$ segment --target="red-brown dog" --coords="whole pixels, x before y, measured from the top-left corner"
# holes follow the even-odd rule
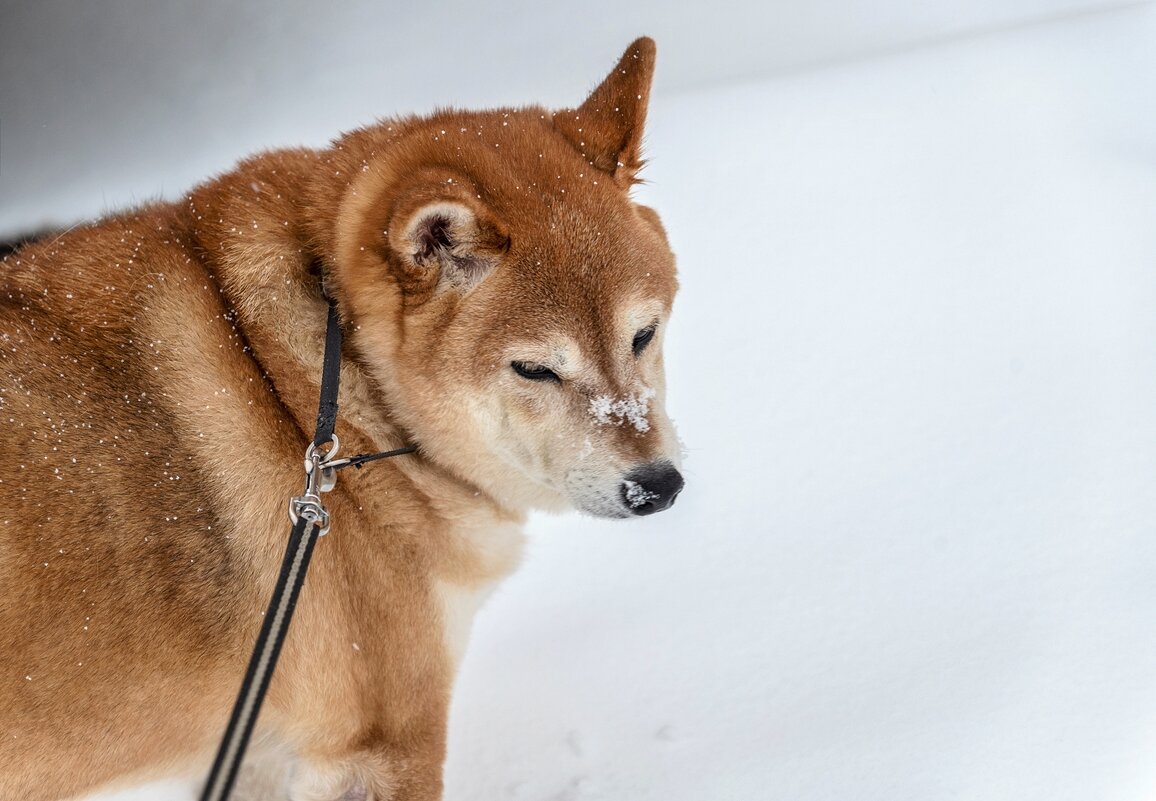
[[[519,560],[525,510],[576,508],[604,517],[626,517],[666,509],[682,486],[676,437],[664,410],[662,336],[676,288],[674,261],[656,213],[631,201],[654,59],[654,42],[640,38],[581,107],[557,112],[535,107],[398,119],[349,133],[327,150],[288,150],[261,154],[175,203],[148,206],[23,248],[4,259],[0,274],[0,502],[0,799],[57,799],[107,786],[206,770],[228,715],[284,550],[287,498],[300,492],[302,456],[315,420],[327,293],[337,300],[346,333],[338,430],[346,454],[417,444],[420,452],[345,474],[327,499],[334,531],[320,543],[259,727],[259,739],[293,760],[280,794],[295,799],[440,799],[447,713],[454,671],[478,605]]]

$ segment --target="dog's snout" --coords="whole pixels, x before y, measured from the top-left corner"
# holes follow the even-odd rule
[[[624,502],[631,513],[635,515],[647,515],[667,509],[672,505],[684,485],[684,480],[673,464],[667,461],[660,461],[647,464],[629,473],[623,481],[621,491]]]

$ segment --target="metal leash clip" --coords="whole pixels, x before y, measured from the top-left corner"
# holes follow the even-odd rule
[[[330,439],[331,447],[326,451],[320,451],[315,443],[310,443],[305,453],[304,466],[306,477],[305,494],[290,498],[288,512],[291,522],[295,525],[301,517],[314,522],[319,528],[319,537],[327,534],[330,523],[329,515],[321,500],[321,493],[332,491],[336,484],[336,470],[334,459],[339,447],[338,437],[334,433]]]

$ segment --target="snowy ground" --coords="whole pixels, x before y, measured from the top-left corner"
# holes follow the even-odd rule
[[[530,801],[906,800],[1127,801],[1156,798],[1156,166],[1156,7],[1143,5],[720,90],[655,98],[645,198],[662,211],[681,262],[683,289],[667,345],[672,409],[690,451],[687,488],[673,512],[617,526],[576,517],[538,520],[527,564],[480,615],[453,709],[447,798]],[[171,799],[181,794],[165,786],[133,797]]]

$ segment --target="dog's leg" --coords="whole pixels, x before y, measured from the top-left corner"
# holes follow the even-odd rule
[[[441,801],[443,788],[442,775],[444,744],[432,750],[425,748],[415,749],[412,745],[404,749],[396,747],[383,747],[336,760],[303,759],[297,765],[290,784],[289,801]]]
[[[373,756],[327,763],[305,762],[299,763],[290,786],[289,801],[440,801],[442,797],[442,765],[440,760],[387,757]],[[257,801],[258,796],[244,796],[245,801]],[[275,799],[283,796],[268,796]]]
[[[230,797],[231,801],[287,801],[290,797],[290,781],[295,760],[291,748],[280,740],[268,735],[253,737],[239,771]]]

